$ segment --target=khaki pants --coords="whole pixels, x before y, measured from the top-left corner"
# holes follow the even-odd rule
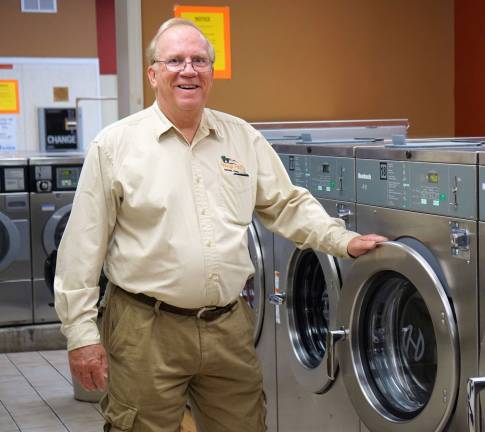
[[[157,312],[151,307],[135,300],[118,288],[112,287],[103,318],[102,331],[103,342],[109,356],[109,381],[108,392],[101,403],[106,422],[105,431],[162,432],[179,432],[186,404],[189,399],[199,432],[265,432],[265,407],[262,388],[262,375],[253,344],[253,317],[248,305],[241,299],[233,310],[211,322],[161,311]]]

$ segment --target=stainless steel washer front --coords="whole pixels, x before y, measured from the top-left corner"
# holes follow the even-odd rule
[[[341,298],[337,328],[345,330],[345,341],[338,344],[338,353],[347,390],[362,420],[373,431],[441,431],[448,422],[456,401],[459,381],[459,349],[458,334],[451,304],[441,281],[443,279],[419,252],[402,242],[388,242],[357,261],[351,270]]]
[[[33,286],[34,323],[54,322],[59,320],[54,308],[54,298],[44,278],[45,263],[48,256],[53,250],[57,249],[69,217],[83,161],[83,156],[78,154],[52,154],[31,157],[29,161],[30,169],[30,194],[31,220],[32,252]]]
[[[30,213],[28,195],[28,180],[27,159],[13,154],[5,154],[0,157],[0,326],[6,326],[32,323],[32,280],[30,250]]]
[[[466,430],[467,418],[466,384],[468,379],[478,368],[478,278],[477,205],[476,201],[477,173],[475,152],[462,149],[441,149],[433,142],[434,149],[418,148],[358,148],[356,152],[357,231],[363,234],[378,232],[393,241],[358,259],[350,270],[342,290],[337,327],[331,330],[328,346],[335,346],[346,388],[354,406],[363,423],[361,430],[376,432],[442,432],[460,432]],[[334,358],[330,350],[329,359]]]
[[[267,412],[266,421],[269,432],[277,432],[277,406],[275,328],[275,310],[267,304],[268,294],[273,288],[273,264],[274,253],[273,246],[273,234],[264,227],[255,215],[252,222],[248,228],[248,247],[255,271],[253,277],[248,280],[241,294],[252,309],[254,314],[254,341],[261,366],[263,378],[263,385],[266,398],[266,408]]]

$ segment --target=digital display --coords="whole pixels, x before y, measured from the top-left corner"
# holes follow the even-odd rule
[[[57,167],[56,170],[56,180],[57,188],[63,190],[63,189],[67,190],[71,190],[76,189],[79,179],[81,168],[79,167]]]
[[[324,164],[322,164],[322,172],[325,173],[330,173],[330,165],[326,163]]]
[[[5,188],[5,192],[9,192],[22,191],[25,189],[24,170],[23,168],[5,168],[4,170]]]
[[[438,173],[434,172],[429,172],[427,175],[427,179],[429,183],[436,184],[439,182],[439,177]]]

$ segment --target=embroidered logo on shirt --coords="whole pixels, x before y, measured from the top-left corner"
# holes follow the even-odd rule
[[[246,168],[240,163],[233,159],[231,159],[223,155],[221,157],[221,164],[224,171],[233,173],[233,175],[244,176],[248,177],[250,175],[246,172]]]

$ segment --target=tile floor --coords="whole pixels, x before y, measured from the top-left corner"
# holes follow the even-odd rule
[[[42,351],[38,352],[29,352],[0,354],[0,432],[102,432],[104,423],[97,404],[76,401],[73,396],[73,389],[67,359],[67,351]]]

